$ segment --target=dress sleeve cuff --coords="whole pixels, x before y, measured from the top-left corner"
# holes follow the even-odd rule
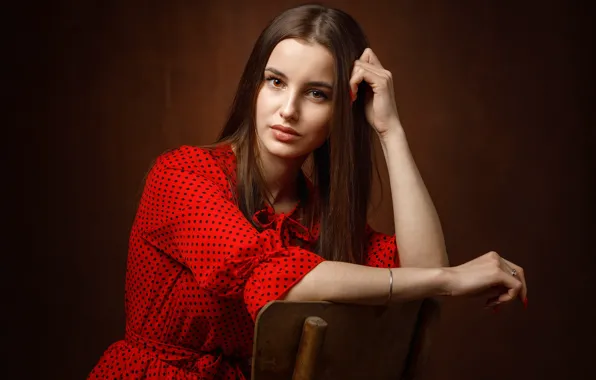
[[[284,247],[278,235],[272,230],[267,230],[260,233],[259,239],[251,246],[243,250],[242,254],[227,256],[207,274],[203,276],[200,282],[202,288],[214,294],[225,297],[240,297],[243,293],[251,314],[257,307],[257,311],[269,301],[279,298],[290,288],[312,269],[324,259],[312,252],[296,247]],[[264,302],[260,306],[255,304],[255,300],[263,298]]]
[[[256,268],[247,282],[244,291],[244,300],[248,310],[253,320],[256,320],[256,317],[261,308],[271,301],[285,298],[287,292],[307,274],[319,264],[325,260],[320,256],[312,252],[296,247],[287,248],[286,254],[277,256],[263,263],[257,268]]]

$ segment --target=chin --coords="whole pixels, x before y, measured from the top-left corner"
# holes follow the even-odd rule
[[[289,143],[281,142],[273,138],[274,139],[267,139],[266,141],[262,141],[262,145],[265,150],[270,154],[277,157],[287,159],[294,159],[303,157],[309,154],[310,152],[302,147],[296,142]]]

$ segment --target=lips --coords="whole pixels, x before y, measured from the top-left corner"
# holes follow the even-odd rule
[[[294,129],[287,127],[286,127],[279,125],[273,125],[271,128],[290,135],[296,136],[300,136]]]

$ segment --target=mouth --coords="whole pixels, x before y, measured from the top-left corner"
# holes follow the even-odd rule
[[[292,128],[286,127],[279,125],[274,125],[270,127],[273,129],[282,132],[286,134],[296,136],[301,136]]]
[[[273,135],[276,140],[283,143],[291,143],[297,140],[299,140],[300,136],[295,130],[291,128],[278,125],[274,125],[270,127],[273,131]]]

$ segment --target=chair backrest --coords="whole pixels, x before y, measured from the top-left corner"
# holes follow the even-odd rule
[[[271,302],[262,309],[257,317],[254,339],[252,380],[287,380],[320,379],[331,380],[370,379],[381,380],[414,379],[428,356],[429,338],[429,329],[438,316],[439,308],[436,300],[427,300],[393,304],[389,306],[370,306],[341,304],[326,302],[300,302],[278,301]]]

